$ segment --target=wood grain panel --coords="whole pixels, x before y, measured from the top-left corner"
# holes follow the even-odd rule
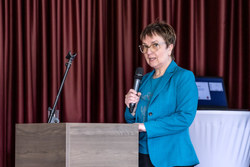
[[[138,167],[138,129],[137,125],[119,124],[70,124],[70,160],[71,160],[70,164],[74,167],[84,166],[85,167]]]
[[[66,128],[65,124],[16,124],[16,139],[15,162],[15,167],[49,167],[52,163],[54,167],[64,167],[66,158],[65,156],[66,148]]]
[[[16,127],[16,162],[15,160],[16,167],[95,167],[100,167],[98,166],[107,167],[138,167],[138,129],[137,125],[127,124],[115,124],[71,123],[50,124],[44,123],[46,124],[17,124]]]

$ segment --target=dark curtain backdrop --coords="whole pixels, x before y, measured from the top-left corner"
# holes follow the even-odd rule
[[[124,122],[123,114],[125,109],[124,98],[125,93],[132,87],[134,71],[139,66],[143,66],[146,72],[150,71],[138,49],[139,42],[139,35],[143,27],[157,19],[164,20],[169,23],[175,28],[177,35],[177,44],[175,50],[176,63],[180,66],[193,71],[196,76],[219,76],[224,78],[230,108],[239,109],[250,109],[249,84],[249,63],[250,6],[249,0],[118,0],[0,0],[0,167],[14,166],[15,144],[15,123],[36,123],[47,122],[47,110],[49,106],[53,106],[61,81],[65,71],[66,56],[68,52],[78,53],[70,69],[60,98],[57,107],[60,111],[61,122],[105,122],[120,123]]]

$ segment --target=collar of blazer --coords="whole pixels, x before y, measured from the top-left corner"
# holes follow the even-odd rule
[[[162,90],[169,82],[169,80],[172,76],[174,73],[174,72],[178,66],[177,65],[174,60],[170,63],[170,65],[169,66],[162,77],[160,82],[159,83],[159,84],[155,90],[153,95],[150,101],[150,105]],[[141,84],[141,88],[148,82],[150,78],[152,78],[155,71],[154,69],[153,71],[148,74],[150,75],[147,75],[142,85]]]

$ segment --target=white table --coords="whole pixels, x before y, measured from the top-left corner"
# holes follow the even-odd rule
[[[200,163],[197,167],[249,167],[250,161],[250,111],[230,111],[208,110],[198,110],[195,119],[190,128],[190,136],[199,159]]]

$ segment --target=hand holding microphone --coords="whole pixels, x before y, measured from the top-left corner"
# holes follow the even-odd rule
[[[139,85],[141,80],[143,76],[143,69],[142,67],[138,67],[136,70],[134,78],[134,85],[132,90],[131,88],[125,97],[125,103],[129,109],[130,113],[133,113],[136,108],[135,107],[138,102],[140,98],[141,94],[142,93],[138,92],[139,88]]]

